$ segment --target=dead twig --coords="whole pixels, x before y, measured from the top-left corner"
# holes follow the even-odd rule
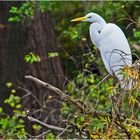
[[[71,97],[63,92],[59,89],[51,85],[46,82],[44,82],[40,80],[39,79],[29,75],[27,76],[25,76],[25,78],[34,82],[37,84],[38,84],[44,87],[53,91],[59,95],[64,101],[69,102],[76,106],[81,112],[82,113],[92,114],[94,116],[110,116],[110,114],[105,112],[95,111],[97,110],[92,111],[88,111],[88,109],[80,102],[71,98]]]
[[[30,116],[26,115],[17,114],[17,116],[22,118],[26,118],[32,122],[34,122],[42,126],[52,130],[61,131],[65,131],[70,132],[70,130],[65,129],[67,128],[62,128],[55,126],[47,124],[37,119]]]
[[[34,77],[29,75],[30,76],[25,76],[25,78],[30,80],[36,83],[37,84],[38,84],[44,87],[53,91],[59,95],[64,101],[66,101],[70,102],[79,108],[81,112],[84,112],[84,107],[78,102],[73,99],[68,95],[67,95],[64,93],[59,89],[51,85],[46,82],[44,82]]]
[[[42,139],[40,138],[46,139],[44,138],[45,136],[46,135],[52,131],[50,130],[47,131],[42,133],[38,135],[34,136],[28,133],[27,134],[27,135],[29,138],[38,139]]]
[[[140,46],[136,45],[138,44],[133,44],[132,46],[136,51],[140,52]]]

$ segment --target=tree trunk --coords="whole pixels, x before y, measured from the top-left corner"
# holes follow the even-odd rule
[[[31,25],[28,30],[28,34],[27,47],[26,46],[27,52],[33,51],[32,52],[39,55],[41,59],[42,60],[38,63],[30,64],[29,63],[26,69],[26,74],[28,75],[32,75],[57,87],[61,89],[63,88],[64,76],[60,65],[60,61],[59,57],[48,58],[48,53],[51,52],[56,52],[58,44],[52,22],[51,21],[51,17],[49,13],[45,13],[43,14],[39,12],[37,12],[33,21]],[[28,104],[28,107],[36,118],[40,119],[44,122],[54,125],[58,126],[58,118],[60,114],[61,102],[60,97],[55,94],[51,91],[42,88],[37,85],[26,83],[28,89],[32,90],[32,94],[39,100],[37,100],[32,96],[31,95],[29,99],[28,97],[25,103],[24,101],[24,104],[27,108],[27,103],[29,102],[33,104]],[[37,114],[37,109],[40,110]]]
[[[17,90],[17,95],[22,96],[21,98],[23,103],[23,108],[29,110],[32,115],[37,118],[41,120],[50,124],[59,126],[58,121],[60,113],[61,103],[60,97],[51,91],[44,89],[33,83],[28,82],[24,78],[25,75],[32,75],[57,87],[61,89],[63,88],[64,78],[62,70],[60,63],[60,59],[59,56],[51,58],[47,57],[49,52],[58,52],[58,44],[54,28],[51,19],[50,13],[41,13],[37,11],[33,20],[27,22],[23,24],[13,24],[7,28],[0,30],[0,68],[1,82],[3,85],[2,92],[0,92],[0,96],[4,98],[10,94],[5,86],[6,82],[10,81],[14,83],[16,87],[20,87]],[[2,17],[0,17],[5,24],[8,24],[7,20],[9,15],[8,12],[10,7],[14,4],[20,5],[22,3],[16,2],[3,2],[2,8],[2,12],[5,13]],[[42,61],[31,64],[25,62],[24,57],[25,55],[31,52],[40,56],[41,60]],[[33,134],[32,128],[31,124],[27,125],[29,132]],[[29,96],[23,96],[26,94]],[[7,106],[5,109],[7,110]],[[21,86],[22,84],[22,89]]]

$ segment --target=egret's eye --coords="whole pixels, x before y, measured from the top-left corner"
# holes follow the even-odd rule
[[[88,18],[92,18],[90,15]]]

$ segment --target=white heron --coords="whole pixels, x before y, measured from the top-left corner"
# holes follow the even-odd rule
[[[122,30],[116,25],[112,23],[106,23],[106,22],[102,17],[95,13],[90,13],[82,17],[71,20],[73,22],[80,21],[84,21],[91,22],[90,29],[89,27],[91,41],[92,41],[95,46],[99,49],[102,57],[102,59],[107,70],[111,75],[114,73],[121,83],[121,87],[124,88],[124,75],[122,74],[120,74],[120,70],[127,66],[131,66],[132,64],[132,59],[131,50],[127,40]],[[129,85],[127,82],[127,89],[131,89],[132,85],[132,82],[129,82]],[[126,82],[125,85],[126,87]]]

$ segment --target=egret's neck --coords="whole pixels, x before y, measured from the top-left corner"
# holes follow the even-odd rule
[[[100,46],[101,35],[102,29],[106,26],[106,22],[105,21],[101,16],[97,15],[96,14],[96,19],[90,26],[90,36],[93,43],[94,44],[95,44],[98,49]]]
[[[106,24],[105,20],[101,17],[100,16],[100,20],[97,22],[100,24],[101,28],[102,31],[102,27],[103,29]]]
[[[93,23],[90,25],[90,29],[89,27],[91,41],[92,41],[94,45],[96,45],[97,48],[99,48],[100,44],[100,33],[102,29],[102,26],[98,23]]]

